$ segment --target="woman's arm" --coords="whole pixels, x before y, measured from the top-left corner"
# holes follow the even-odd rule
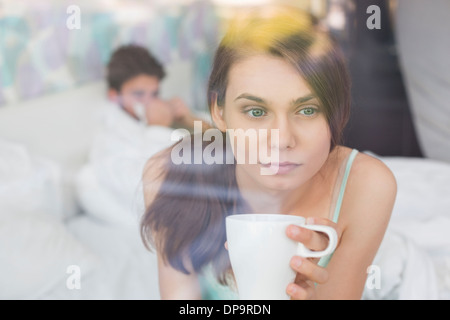
[[[338,224],[343,231],[340,243],[327,267],[329,278],[325,284],[316,286],[316,299],[361,299],[367,276],[367,268],[371,265],[383,238],[392,212],[396,196],[397,188],[396,181],[391,171],[379,160],[364,154],[359,154],[355,161],[349,178]]]
[[[367,268],[371,265],[382,240],[389,221],[395,200],[397,187],[395,179],[390,170],[381,161],[361,153],[355,160],[348,182],[339,220],[337,225],[326,219],[315,219],[314,223],[329,225],[336,229],[340,241],[336,250],[327,267],[323,268],[317,265],[317,260],[294,257],[291,261],[291,266],[298,274],[295,284],[290,284],[287,289],[288,294],[294,299],[361,299],[367,275]],[[310,230],[292,226],[286,231],[289,237],[303,243],[312,250],[323,250],[327,245],[326,237]]]
[[[185,274],[173,268],[168,264],[164,262],[158,253],[158,272],[159,284],[161,299],[166,300],[188,300],[201,299],[201,290],[197,274],[194,272],[190,272],[190,274]]]
[[[201,299],[201,291],[198,278],[195,272],[190,272],[190,274],[186,274],[173,268],[163,259],[161,254],[156,247],[158,264],[158,274],[160,295],[161,299],[173,300],[182,299]],[[167,152],[167,149],[160,152],[147,161],[143,174],[143,180],[145,207],[148,208],[154,200],[158,192],[165,177],[164,170]],[[153,230],[152,237],[154,243],[158,244],[158,230]],[[189,263],[183,263],[188,270],[192,268]]]

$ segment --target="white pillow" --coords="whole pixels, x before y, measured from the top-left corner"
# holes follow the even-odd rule
[[[58,166],[48,160],[31,156],[24,146],[0,140],[0,264],[1,268],[0,277],[0,299],[32,299],[49,290],[56,285],[65,285],[64,278],[70,276],[67,269],[72,265],[78,266],[82,275],[91,271],[97,259],[69,233],[63,223],[61,185],[61,174]]]
[[[39,213],[15,215],[13,211],[8,215],[4,213],[0,216],[0,299],[34,299],[58,286],[66,286],[66,290],[75,290],[71,285],[73,279],[69,279],[72,275],[73,270],[70,266],[75,266],[79,271],[81,286],[84,277],[92,271],[98,259],[70,234],[62,223],[54,218],[44,213]]]
[[[2,140],[0,140],[0,206],[3,210],[0,211],[0,216],[5,214],[9,215],[12,210],[16,214],[22,213],[45,212],[61,220],[63,216],[62,207],[62,197],[61,172],[58,166],[54,163],[45,159],[31,156],[25,147]]]
[[[74,192],[73,181],[73,175],[86,160],[87,154],[99,119],[99,115],[105,107],[105,82],[102,80],[75,88],[44,96],[19,102],[20,103],[0,108],[0,140],[5,139],[23,144],[34,157],[38,156],[52,161],[61,168],[62,178],[63,210],[64,218],[71,218],[79,213]]]
[[[450,163],[442,162],[430,159],[395,157],[382,157],[381,159],[392,171],[397,181],[398,191],[393,213],[392,219],[411,219],[415,218],[423,221],[439,216],[450,216]]]
[[[143,191],[139,195],[136,190],[136,201],[131,201],[127,203],[116,197],[104,186],[100,185],[93,170],[92,166],[87,165],[81,169],[75,180],[75,182],[78,200],[84,211],[83,213],[100,221],[109,224],[115,224],[123,226],[136,227],[139,225],[139,209],[143,210],[143,203],[140,207],[139,205],[143,200]],[[137,196],[141,195],[142,200]]]

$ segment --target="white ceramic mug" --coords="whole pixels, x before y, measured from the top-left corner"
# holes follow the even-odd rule
[[[287,285],[294,281],[296,274],[289,264],[292,257],[296,255],[304,257],[314,257],[319,258],[330,254],[335,250],[337,243],[337,235],[334,228],[321,225],[305,225],[305,218],[298,216],[279,214],[238,214],[227,216],[226,221],[226,228],[227,242],[230,259],[240,299],[245,300],[283,300],[291,298],[286,293]],[[328,247],[322,251],[311,251],[302,244],[291,239],[286,234],[286,228],[292,224],[327,234],[329,239]]]

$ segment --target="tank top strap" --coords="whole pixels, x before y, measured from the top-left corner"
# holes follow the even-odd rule
[[[358,153],[358,150],[354,149],[353,149],[348,158],[347,161],[344,174],[341,183],[337,200],[335,206],[334,212],[332,217],[332,221],[336,223],[338,221],[342,204],[346,187],[348,178],[350,173],[353,162],[355,158]]]
[[[332,219],[333,222],[337,223],[339,218],[341,208],[348,179],[354,159],[358,153],[359,150],[353,149],[348,158],[345,166],[345,170],[342,178],[340,186],[339,193],[335,206],[334,213]],[[322,257],[317,264],[322,267],[326,267],[333,256],[333,252],[327,256]]]

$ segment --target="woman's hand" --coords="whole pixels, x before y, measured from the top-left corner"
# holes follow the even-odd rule
[[[320,284],[327,282],[328,278],[328,273],[326,269],[317,265],[319,259],[305,258],[297,256],[294,256],[290,262],[291,267],[297,272],[295,283],[288,284],[286,291],[294,300],[299,300],[314,299],[315,293],[315,283]],[[328,245],[328,238],[325,234],[297,226],[291,225],[287,228],[286,232],[289,238],[302,243],[310,250],[319,251],[325,250]],[[342,234],[337,225],[337,224],[327,219],[321,218],[308,218],[306,224],[313,224],[326,225],[332,227],[336,230],[339,240]]]

